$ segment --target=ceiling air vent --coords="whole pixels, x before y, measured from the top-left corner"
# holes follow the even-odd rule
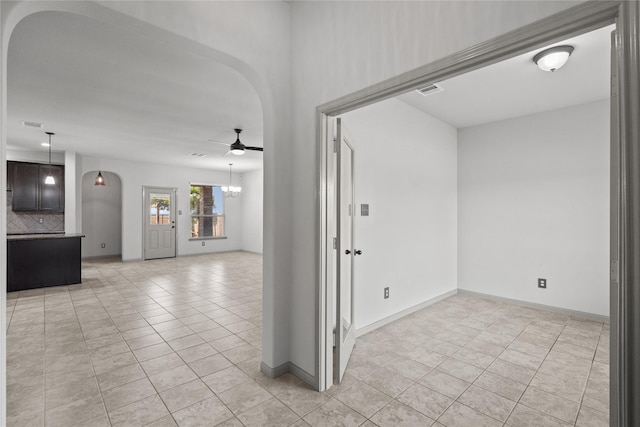
[[[206,157],[206,154],[194,152],[193,152],[188,155],[192,156],[197,157],[203,158],[201,157]]]
[[[30,121],[22,121],[22,125],[25,127],[42,128],[43,128],[43,124],[41,123]]]
[[[444,90],[440,85],[436,84],[432,84],[427,86],[426,86],[416,89],[417,92],[424,96],[427,96]]]

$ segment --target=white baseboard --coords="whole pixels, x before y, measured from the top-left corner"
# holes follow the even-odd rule
[[[469,295],[496,301],[506,302],[530,308],[562,314],[566,315],[609,324],[609,316],[600,315],[591,313],[574,310],[558,307],[535,303],[514,299],[466,290],[462,289],[458,289],[458,293],[462,295]]]
[[[458,293],[458,289],[454,289],[449,291],[416,305],[389,316],[371,324],[355,330],[356,338],[365,334],[401,318],[419,310],[442,300]]]
[[[263,374],[270,378],[276,378],[287,373],[290,373],[312,387],[316,390],[318,389],[318,383],[317,378],[291,362],[287,362],[274,368],[270,367],[263,362],[261,362],[260,369]]]

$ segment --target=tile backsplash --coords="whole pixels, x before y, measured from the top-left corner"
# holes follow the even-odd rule
[[[64,232],[64,213],[38,212],[12,212],[12,201],[13,193],[7,190],[7,234],[21,234],[32,233],[37,234],[41,233]]]

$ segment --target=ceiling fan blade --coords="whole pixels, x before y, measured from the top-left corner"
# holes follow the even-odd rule
[[[214,140],[209,140],[207,141],[211,142],[227,146],[228,148],[231,144],[218,141]]]
[[[231,155],[232,154],[231,150],[228,150],[223,156],[223,157],[227,157]]]
[[[263,147],[257,147],[245,146],[245,149],[248,150],[257,151],[261,151],[261,152],[263,151]]]

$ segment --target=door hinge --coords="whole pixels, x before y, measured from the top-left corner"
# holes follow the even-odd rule
[[[334,137],[333,142],[333,152],[336,153],[337,153],[337,141]]]
[[[335,236],[333,239],[333,248],[334,250],[337,249],[337,239]]]
[[[336,335],[335,331],[333,331],[332,338],[333,344],[332,342],[334,348],[336,345]]]
[[[610,265],[610,279],[612,283],[617,284],[619,283],[619,265],[618,260],[611,260]]]

